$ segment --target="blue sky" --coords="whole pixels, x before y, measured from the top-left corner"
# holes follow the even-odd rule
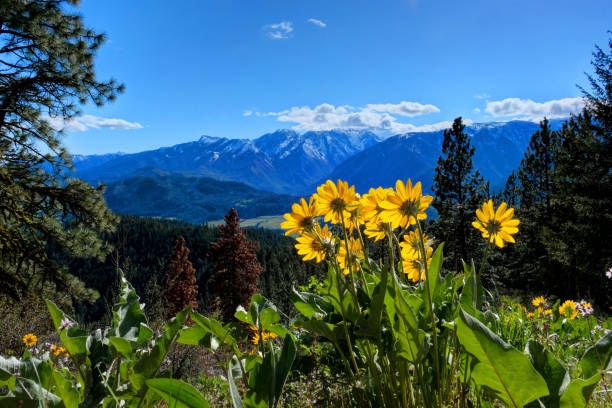
[[[114,102],[99,108],[89,104],[82,108],[84,117],[56,126],[65,128],[64,142],[72,153],[136,152],[193,140],[204,134],[234,138],[253,138],[281,127],[302,130],[342,127],[365,128],[386,134],[443,127],[457,115],[476,122],[561,116],[580,109],[582,102],[576,84],[586,85],[584,71],[590,72],[590,59],[595,43],[605,47],[611,29],[612,3],[608,0],[466,0],[324,1],[184,0],[171,2],[152,0],[82,0],[80,10],[87,25],[106,34],[109,41],[100,49],[96,62],[99,78],[113,77],[124,83],[127,91]]]

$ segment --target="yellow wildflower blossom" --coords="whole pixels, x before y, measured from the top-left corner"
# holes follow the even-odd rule
[[[333,247],[333,237],[326,224],[322,229],[319,225],[316,225],[313,232],[304,232],[301,236],[296,239],[298,243],[294,246],[298,251],[298,255],[302,255],[304,261],[315,259],[317,263],[318,263],[325,259],[327,251]]]
[[[375,222],[371,221],[366,223],[366,227],[364,231],[365,235],[375,241],[379,241],[387,236],[387,224],[382,222]]]
[[[310,232],[315,225],[315,217],[321,215],[317,205],[311,196],[308,203],[304,198],[300,198],[300,203],[294,203],[292,206],[292,212],[290,213],[284,214],[285,221],[280,224],[281,228],[286,229],[285,235],[290,235],[296,233],[301,233],[305,231]]]
[[[386,200],[388,195],[393,192],[393,189],[379,187],[375,189],[370,187],[369,192],[360,199],[361,207],[361,213],[364,220],[375,224],[379,222],[380,213],[384,210],[379,204]]]
[[[571,319],[569,320],[573,320],[578,316],[578,312],[576,309],[577,305],[575,301],[571,300],[566,300],[559,308],[559,314],[564,317],[568,317]]]
[[[359,239],[349,238],[348,245],[348,257],[347,254],[347,246],[346,241],[342,240],[339,245],[337,256],[338,263],[342,269],[344,274],[347,275],[351,272],[358,270],[360,261],[364,259],[363,248]]]
[[[496,212],[491,199],[488,202],[483,204],[482,209],[476,209],[477,221],[472,222],[473,227],[481,231],[483,238],[488,239],[490,243],[495,243],[496,246],[502,248],[505,242],[514,243],[515,241],[512,235],[518,232],[519,219],[513,219],[514,213],[514,208],[508,209],[506,203],[502,202]]]
[[[389,193],[386,200],[380,203],[380,207],[384,209],[380,214],[382,221],[391,223],[393,228],[404,227],[416,224],[417,220],[423,220],[427,218],[425,211],[429,205],[433,200],[433,196],[422,196],[422,189],[420,181],[413,186],[410,178],[405,185],[401,180],[397,180],[395,191]]]
[[[354,186],[349,187],[347,182],[339,180],[335,185],[331,180],[327,180],[327,182],[317,188],[317,193],[314,194],[313,197],[319,208],[321,215],[325,215],[324,221],[337,224],[341,224],[343,219],[348,224],[352,217],[349,206],[354,206],[359,204],[354,188]]]
[[[526,317],[528,318],[532,318],[534,317],[534,313],[532,312],[528,312],[530,313],[527,313]]]
[[[22,339],[22,342],[28,347],[32,347],[36,345],[37,343],[37,336],[32,333],[27,333],[29,334],[24,335]]]
[[[400,244],[402,255],[402,257],[409,259],[418,259],[422,257],[421,252],[421,240],[420,235],[414,230],[404,235],[403,240]],[[423,234],[423,238],[424,240],[423,245],[426,249],[428,257],[433,250],[431,246],[432,241],[427,235]]]
[[[251,331],[253,332],[251,342],[255,345],[260,344],[258,343],[262,340],[265,342],[269,340],[269,339],[273,339],[277,337],[278,336],[274,333],[264,329],[262,329],[261,336],[260,335],[258,328],[254,326],[250,326]]]
[[[535,297],[532,301],[533,306],[537,307],[545,304],[546,303],[546,299],[542,296]]]

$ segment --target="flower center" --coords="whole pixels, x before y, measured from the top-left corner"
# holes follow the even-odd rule
[[[498,233],[501,229],[501,223],[498,221],[496,220],[492,220],[488,222],[486,228],[490,235],[494,235]]]
[[[346,206],[346,202],[341,198],[334,198],[330,203],[330,208],[337,213],[341,213],[345,208]]]
[[[313,227],[314,223],[314,218],[309,216],[305,216],[299,223],[300,227],[305,229],[308,231]]]
[[[416,215],[417,211],[417,203],[409,200],[404,202],[400,208],[400,210],[403,214],[408,215]]]

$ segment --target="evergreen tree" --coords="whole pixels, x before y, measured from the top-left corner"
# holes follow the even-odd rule
[[[445,254],[453,270],[461,270],[461,260],[468,261],[475,256],[474,251],[480,241],[477,231],[471,227],[475,211],[482,203],[486,197],[487,187],[478,170],[474,170],[472,160],[475,150],[471,144],[469,137],[464,131],[465,127],[460,117],[455,119],[452,128],[445,130],[442,147],[442,154],[438,159],[437,166],[435,170],[433,191],[435,196],[432,206],[437,210],[439,218],[434,225],[435,236],[439,240],[445,242]]]
[[[57,263],[48,258],[46,248],[56,247],[70,256],[83,257],[103,257],[108,251],[99,236],[98,232],[111,231],[118,221],[107,208],[102,195],[102,188],[94,188],[81,181],[64,177],[70,165],[70,157],[60,144],[58,133],[50,127],[49,121],[61,123],[79,114],[76,104],[92,101],[99,106],[112,99],[123,89],[113,81],[99,81],[96,77],[93,64],[96,51],[104,41],[104,37],[83,26],[81,16],[71,11],[77,0],[36,1],[32,0],[3,0],[0,9],[0,208],[0,278],[5,283],[0,290],[16,296],[25,291],[55,290],[68,287],[72,295],[88,295],[78,281],[67,275]]]
[[[235,209],[231,209],[225,217],[225,225],[219,225],[220,239],[211,245],[209,260],[214,263],[214,270],[213,275],[209,282],[209,291],[217,301],[222,313],[224,320],[228,321],[232,319],[238,306],[248,307],[252,295],[258,291],[257,284],[258,277],[264,272],[256,256],[257,244],[248,241],[246,237],[246,231],[239,226],[239,218]]]
[[[175,243],[172,256],[166,276],[166,287],[163,295],[167,318],[172,318],[179,312],[189,305],[191,305],[195,311],[198,306],[198,289],[196,282],[195,270],[188,258],[190,250],[185,245],[185,238],[181,236]]]

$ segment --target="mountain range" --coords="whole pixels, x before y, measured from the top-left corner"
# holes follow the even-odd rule
[[[370,187],[393,186],[397,179],[422,181],[425,191],[431,191],[434,172],[441,149],[444,131],[407,133],[383,138],[371,132],[354,130],[313,131],[301,133],[291,130],[279,130],[254,139],[233,139],[205,136],[196,141],[133,154],[118,153],[88,156],[74,155],[75,175],[94,184],[101,182],[107,184],[106,198],[111,209],[120,213],[177,218],[192,222],[201,222],[221,218],[228,208],[237,206],[242,218],[279,214],[288,210],[296,195],[305,196],[313,193],[317,185],[328,179],[342,179],[356,185],[357,191],[364,193]],[[519,165],[532,134],[540,128],[537,123],[521,121],[474,124],[465,128],[475,149],[474,165],[495,189],[503,186],[508,175]],[[559,129],[564,120],[550,120],[551,129]]]

